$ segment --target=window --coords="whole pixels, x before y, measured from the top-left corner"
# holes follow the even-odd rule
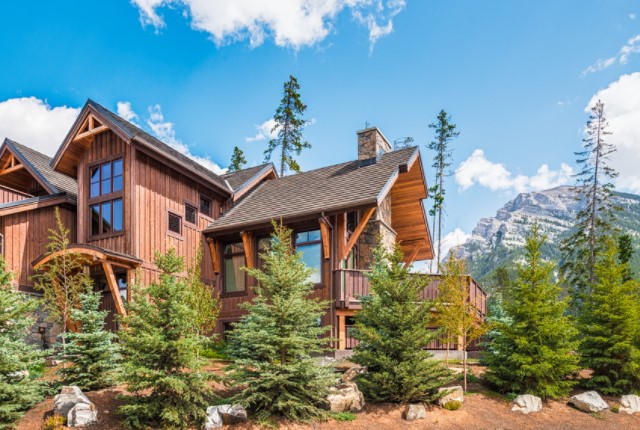
[[[211,217],[211,200],[201,195],[200,198],[200,212],[205,215]]]
[[[197,214],[197,207],[196,209],[193,205],[185,204],[185,221],[188,222],[192,224],[196,224]]]
[[[123,222],[123,202],[122,198],[123,182],[123,160],[120,158],[115,160],[109,161],[90,168],[89,205],[90,227],[91,235],[100,235],[123,231],[124,227]]]
[[[317,284],[321,282],[321,264],[322,260],[321,249],[321,237],[320,230],[309,231],[296,233],[295,240],[296,250],[302,253],[302,259],[309,269],[310,268],[314,270],[310,277],[309,280]]]
[[[224,267],[223,265],[224,289],[223,293],[233,293],[244,292],[246,289],[246,273],[240,269],[246,265],[244,247],[243,242],[241,242],[224,245],[223,253]]]
[[[259,269],[263,269],[264,264],[263,259],[263,255],[267,252],[269,251],[271,244],[271,238],[267,237],[263,237],[265,238],[259,238],[257,242],[258,260],[258,267]]]
[[[182,217],[179,215],[169,212],[168,215],[168,229],[169,231],[177,234],[181,234],[182,232]]]

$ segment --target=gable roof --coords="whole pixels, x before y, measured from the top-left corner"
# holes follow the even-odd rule
[[[49,194],[66,193],[75,198],[77,195],[77,184],[74,179],[53,170],[50,165],[51,158],[33,149],[7,138],[2,145],[11,151],[25,167],[29,172],[42,186]]]
[[[156,154],[189,171],[213,185],[224,195],[230,195],[231,191],[223,179],[212,171],[163,142],[121,117],[92,100],[88,99],[79,116],[52,160],[54,170],[59,163],[65,151],[77,132],[77,128],[82,124],[89,111],[95,114],[111,129],[129,143],[134,141]]]
[[[210,233],[218,233],[237,230],[250,225],[255,226],[268,225],[272,219],[288,219],[322,214],[349,208],[378,205],[385,196],[400,172],[413,162],[419,154],[418,147],[411,147],[383,154],[375,163],[368,163],[356,160],[284,177],[266,181],[257,187],[253,191],[219,219],[212,222],[204,231]]]
[[[250,167],[242,170],[231,172],[226,173],[221,176],[229,185],[234,192],[239,189],[248,182],[255,177],[259,175],[262,171],[266,169],[273,168],[273,163],[266,163],[254,167]]]

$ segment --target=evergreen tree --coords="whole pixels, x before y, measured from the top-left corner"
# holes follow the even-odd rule
[[[206,417],[206,409],[215,395],[208,383],[214,375],[200,371],[202,363],[196,353],[203,348],[202,338],[195,334],[196,314],[187,301],[188,288],[184,279],[178,276],[184,269],[184,261],[172,248],[164,255],[156,254],[155,262],[160,271],[159,281],[143,288],[134,284],[132,297],[119,334],[121,342],[123,359],[123,379],[132,395],[123,396],[126,403],[118,411],[124,418],[124,424],[131,428],[184,429],[196,425],[202,425]]]
[[[229,172],[235,172],[243,169],[243,166],[247,164],[247,160],[244,156],[244,152],[237,146],[235,146],[234,151],[232,155],[229,167]]]
[[[485,357],[489,367],[484,377],[500,391],[521,394],[531,394],[546,398],[558,398],[568,394],[575,382],[567,378],[578,369],[578,358],[575,352],[578,345],[575,339],[577,332],[568,316],[566,316],[567,304],[561,297],[561,288],[552,281],[554,264],[542,260],[541,249],[546,240],[545,236],[541,235],[538,224],[534,224],[526,239],[525,248],[525,261],[517,267],[517,278],[508,289],[509,301],[505,303],[506,316],[510,319],[510,323],[498,324],[499,336],[493,339],[492,348]]]
[[[591,293],[585,298],[580,319],[580,329],[583,340],[580,349],[583,366],[593,370],[591,379],[585,382],[589,388],[593,388],[610,395],[626,394],[640,390],[640,329],[638,323],[640,319],[640,302],[638,297],[639,285],[637,281],[624,281],[626,265],[619,263],[614,243],[609,240],[600,254],[595,269],[598,281],[593,287]]]
[[[427,345],[438,338],[441,333],[428,329],[431,317],[432,302],[422,300],[421,294],[426,285],[424,277],[411,275],[403,263],[401,250],[397,247],[391,252],[385,250],[381,243],[374,249],[374,258],[369,276],[371,295],[361,298],[362,310],[356,314],[356,323],[354,335],[360,342],[355,349],[352,361],[368,368],[367,373],[361,376],[358,382],[366,397],[374,401],[403,403],[424,402],[434,402],[443,395],[437,390],[452,380],[452,375],[444,365],[425,349]]]
[[[248,274],[256,279],[255,296],[251,302],[240,305],[248,312],[235,326],[230,335],[230,355],[234,363],[230,368],[232,381],[243,388],[236,397],[237,401],[245,406],[261,420],[267,420],[272,416],[280,416],[296,421],[304,421],[324,416],[323,406],[332,379],[330,370],[318,364],[310,355],[324,352],[328,340],[321,336],[327,333],[327,327],[321,327],[319,321],[329,303],[309,298],[314,284],[308,279],[312,271],[302,262],[302,255],[293,250],[291,244],[291,231],[285,227],[274,223],[274,231],[270,244],[270,250],[262,255],[263,269],[247,269]]]
[[[201,270],[201,266],[203,253],[200,247],[197,252],[196,259],[193,265],[188,270],[187,282],[188,292],[186,299],[189,306],[194,312],[195,317],[194,322],[194,334],[199,337],[204,337],[203,340],[207,340],[215,328],[220,310],[220,304],[217,296],[212,287],[207,285],[202,281]]]
[[[79,298],[82,293],[91,289],[92,281],[88,273],[84,271],[87,261],[81,254],[68,251],[70,243],[69,229],[65,227],[60,215],[60,210],[55,208],[56,229],[49,229],[49,234],[46,255],[56,255],[40,268],[39,273],[34,276],[36,290],[41,290],[43,294],[44,305],[51,319],[62,327],[62,359],[66,360],[66,335],[69,328],[76,331],[77,327],[71,316],[72,309],[79,307]]]
[[[620,264],[622,264],[625,269],[623,279],[625,282],[633,279],[634,275],[630,267],[632,259],[634,254],[633,243],[633,237],[629,234],[621,234],[618,238],[618,260]]]
[[[571,292],[573,310],[577,313],[583,300],[589,293],[591,286],[597,282],[595,270],[596,258],[603,239],[614,234],[615,211],[619,209],[613,202],[614,180],[619,174],[608,164],[611,156],[616,150],[614,145],[604,140],[610,133],[604,110],[604,104],[599,100],[591,110],[591,114],[587,123],[586,136],[584,140],[584,150],[576,153],[578,164],[583,167],[577,175],[578,185],[574,188],[577,199],[586,205],[578,212],[574,233],[560,244],[563,257],[561,267],[561,276]]]
[[[437,253],[431,264],[435,261],[437,267],[442,258],[441,251],[443,216],[445,194],[444,181],[445,177],[452,175],[449,169],[452,159],[452,151],[449,147],[450,142],[460,134],[456,130],[456,125],[451,122],[451,117],[447,114],[445,110],[441,110],[437,117],[437,121],[429,125],[435,132],[435,140],[429,143],[428,148],[435,152],[434,159],[432,166],[435,171],[435,178],[434,185],[429,188],[429,192],[433,197],[433,205],[429,212],[433,219],[433,231],[436,235]],[[436,217],[437,219],[437,230],[436,227]]]
[[[65,385],[77,385],[83,390],[95,390],[115,385],[119,362],[119,355],[118,346],[114,342],[116,335],[104,329],[104,321],[108,311],[99,311],[100,299],[100,293],[86,292],[79,296],[80,308],[71,310],[71,317],[79,326],[78,332],[66,334],[67,348],[67,353],[72,363],[69,367],[62,368],[59,372]]]
[[[13,423],[30,407],[44,398],[44,385],[35,379],[30,372],[34,367],[43,365],[42,354],[32,345],[25,343],[34,320],[29,316],[37,307],[37,303],[21,293],[13,290],[11,284],[12,274],[7,271],[4,259],[0,255],[0,429],[13,428]]]
[[[283,94],[280,106],[278,107],[274,116],[275,124],[272,131],[277,132],[277,136],[269,141],[269,145],[265,153],[265,162],[269,161],[274,151],[280,147],[280,177],[284,176],[285,171],[288,170],[298,173],[302,170],[298,163],[294,158],[294,155],[300,155],[302,150],[312,148],[308,142],[302,140],[302,131],[307,121],[301,118],[308,107],[301,101],[299,92],[300,86],[296,78],[292,74],[288,81],[284,83]]]

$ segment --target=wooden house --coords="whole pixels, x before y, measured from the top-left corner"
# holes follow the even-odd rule
[[[260,256],[268,242],[272,219],[280,220],[294,230],[294,246],[301,252],[307,265],[313,269],[314,296],[331,302],[321,324],[331,326],[337,349],[349,349],[348,325],[359,306],[358,297],[369,291],[365,273],[378,237],[388,244],[399,242],[407,263],[433,258],[432,244],[423,202],[428,192],[419,148],[413,147],[393,151],[386,138],[376,127],[357,132],[357,160],[280,178],[271,163],[223,175],[216,174],[89,99],[53,159],[8,139],[0,146],[0,247],[21,291],[32,292],[31,275],[53,257],[45,253],[47,229],[54,226],[53,209],[59,207],[65,223],[72,230],[72,251],[86,255],[91,262],[90,271],[97,290],[103,291],[102,309],[125,314],[124,302],[130,297],[129,287],[137,271],[145,284],[157,278],[154,254],[174,247],[188,265],[194,264],[199,248],[203,249],[202,280],[218,292],[223,306],[217,331],[223,335],[242,314],[239,304],[252,298],[254,280],[240,268],[260,266]],[[485,306],[484,292],[474,283],[474,293],[483,314]],[[107,320],[108,328],[117,329],[112,315]]]

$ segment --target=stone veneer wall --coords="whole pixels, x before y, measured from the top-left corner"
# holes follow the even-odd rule
[[[391,147],[386,139],[376,127],[364,130],[358,132],[358,160],[364,160],[376,157],[381,153],[385,153],[391,151]]]
[[[359,259],[357,268],[361,270],[368,270],[372,262],[373,251],[377,244],[379,238],[388,250],[391,250],[396,241],[396,233],[391,226],[391,197],[389,194],[381,203],[374,215],[368,222],[358,241]]]

